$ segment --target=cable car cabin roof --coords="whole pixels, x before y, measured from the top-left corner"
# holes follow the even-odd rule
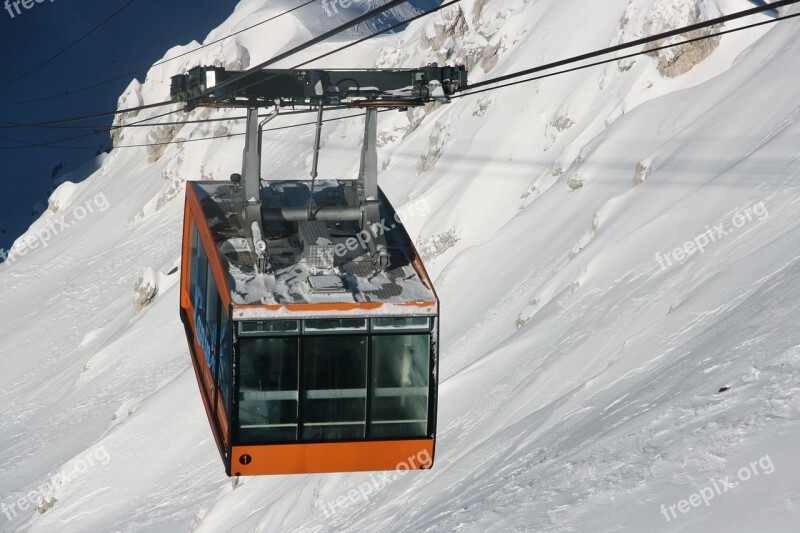
[[[259,274],[254,266],[256,258],[242,224],[242,216],[237,206],[241,205],[241,189],[230,182],[213,181],[209,182],[187,182],[187,200],[191,207],[193,196],[199,202],[225,272],[232,302],[234,319],[259,319],[285,317],[344,316],[432,315],[438,313],[438,303],[430,281],[403,226],[396,219],[394,210],[384,195],[380,193],[380,216],[388,230],[383,233],[390,260],[389,266],[383,273],[375,269],[364,232],[358,241],[359,222],[334,222],[328,221],[290,222],[262,220],[269,264],[265,274]],[[261,192],[262,211],[284,207],[302,207],[308,205],[311,188],[311,181],[286,181],[265,183]],[[347,206],[345,195],[346,181],[316,180],[313,200],[316,207]]]

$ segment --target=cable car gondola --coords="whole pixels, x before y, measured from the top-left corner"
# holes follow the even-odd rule
[[[205,409],[228,476],[391,470],[404,463],[410,468],[431,469],[434,456],[437,402],[439,302],[429,277],[400,219],[377,185],[377,115],[379,107],[406,107],[447,100],[466,80],[465,69],[432,65],[421,69],[337,71],[263,70],[216,90],[207,90],[240,74],[213,67],[200,67],[172,79],[172,98],[188,106],[247,107],[247,125],[243,170],[226,181],[189,181],[186,188],[181,277],[180,311]],[[283,105],[311,105],[318,109],[312,179],[301,181],[261,181],[261,135],[264,124],[276,116]],[[323,107],[360,106],[367,110],[359,176],[355,179],[316,179]],[[275,111],[259,123],[258,107],[275,107]]]

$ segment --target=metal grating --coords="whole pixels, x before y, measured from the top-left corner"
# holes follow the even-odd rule
[[[303,250],[303,257],[308,264],[319,269],[331,269],[334,265],[334,249],[333,240],[324,223],[320,221],[303,221],[299,223],[299,235]]]

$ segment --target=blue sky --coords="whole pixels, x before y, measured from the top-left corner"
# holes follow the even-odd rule
[[[131,6],[73,48],[24,79],[0,91],[0,122],[29,123],[114,110],[118,97],[134,76],[130,76],[88,91],[39,103],[7,105],[14,102],[57,94],[119,76],[156,62],[173,45],[202,40],[232,12],[237,2],[233,0],[136,0]],[[21,13],[17,15],[11,0],[9,4],[13,19],[0,1],[0,87],[6,85],[70,44],[126,4],[129,0],[44,0],[40,3],[30,0],[33,6],[27,11],[19,4]],[[8,248],[15,238],[28,227],[36,213],[35,204],[45,205],[52,184],[51,173],[56,165],[63,164],[65,173],[94,158],[94,149],[75,150],[35,147],[9,150],[0,149],[0,178],[3,192],[0,196],[0,248]],[[17,141],[36,144],[84,133],[84,130],[54,129],[0,129],[0,147],[21,147]],[[65,145],[92,146],[107,143],[108,134],[99,134]],[[88,121],[110,127],[111,118]],[[137,74],[142,79],[147,69]]]

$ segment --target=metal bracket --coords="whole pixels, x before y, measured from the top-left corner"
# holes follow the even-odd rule
[[[243,191],[242,219],[246,234],[249,236],[256,259],[254,266],[259,273],[265,273],[269,265],[268,253],[262,225],[261,208],[261,151],[263,126],[277,116],[279,112],[278,107],[259,124],[258,108],[250,107],[247,114],[246,138],[243,159],[242,179]]]
[[[322,121],[323,113],[323,105],[321,102],[318,107],[314,147],[312,168],[311,175],[311,195],[310,197],[311,207],[313,207],[313,196],[315,188],[315,181],[318,175],[318,167],[321,138]]]
[[[389,256],[385,236],[373,233],[372,229],[380,220],[378,181],[377,129],[378,108],[367,107],[365,117],[365,126],[359,173],[358,177],[363,193],[362,200],[364,207],[361,223],[361,230],[370,233],[372,237],[368,242],[369,249],[376,269],[384,272],[389,266]]]

